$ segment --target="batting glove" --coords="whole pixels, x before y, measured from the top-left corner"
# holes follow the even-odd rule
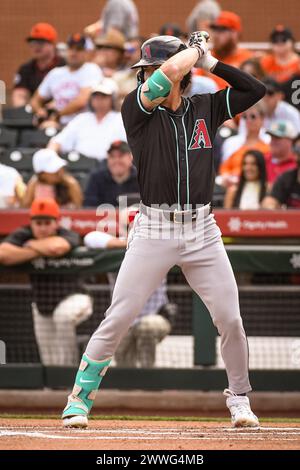
[[[198,52],[199,56],[199,59],[203,57],[207,54],[208,48],[207,42],[209,39],[209,35],[207,32],[203,31],[196,31],[198,32],[193,32],[190,37],[188,45],[192,48],[196,48]]]

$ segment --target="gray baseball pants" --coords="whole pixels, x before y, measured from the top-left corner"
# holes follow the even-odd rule
[[[214,215],[209,213],[209,204],[196,211],[198,215],[196,221],[181,223],[172,222],[165,216],[166,212],[141,205],[128,238],[127,250],[116,281],[111,304],[106,313],[104,319],[89,341],[86,352],[91,359],[99,361],[113,356],[120,342],[151,294],[162,281],[170,269],[176,264],[180,267],[192,289],[199,295],[206,306],[221,337],[221,351],[227,373],[230,390],[237,394],[246,393],[251,390],[248,373],[248,345],[239,310],[238,290],[232,269],[221,238],[221,233],[214,219]]]

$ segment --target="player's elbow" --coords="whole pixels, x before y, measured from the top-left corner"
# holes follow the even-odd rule
[[[169,80],[174,83],[179,81],[182,77],[182,73],[179,66],[175,64],[170,64],[166,63],[161,66],[161,68],[162,72],[166,75]]]
[[[265,96],[266,92],[266,87],[262,82],[258,81],[257,80],[257,84],[255,88],[255,89],[257,96],[258,100],[262,99]]]

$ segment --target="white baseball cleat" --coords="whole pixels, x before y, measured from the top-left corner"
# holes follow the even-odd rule
[[[230,411],[231,415],[231,419],[233,427],[259,427],[260,425],[259,421],[256,415],[252,411],[250,405],[249,398],[246,396],[239,396],[237,395],[229,389],[225,389],[223,394],[227,397],[226,404]]]
[[[74,416],[68,417],[63,419],[63,426],[67,428],[79,428],[84,429],[88,427],[88,419],[86,416],[80,415],[76,415],[78,416]]]

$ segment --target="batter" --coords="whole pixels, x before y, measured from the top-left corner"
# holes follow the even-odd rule
[[[210,206],[215,178],[212,146],[217,129],[225,121],[246,110],[265,95],[265,86],[253,77],[231,66],[222,63],[210,55],[207,44],[208,34],[202,31],[191,34],[188,47],[177,38],[170,36],[158,36],[147,41],[142,45],[141,60],[133,67],[140,69],[138,76],[139,86],[126,97],[122,109],[122,114],[128,140],[137,169],[142,201],[129,236],[126,253],[118,275],[111,303],[102,322],[91,338],[82,359],[76,378],[74,387],[63,414],[63,425],[71,427],[86,427],[96,393],[119,343],[150,296],[174,265],[180,266],[190,286],[203,300],[221,337],[221,350],[228,377],[228,389],[224,391],[234,426],[259,426],[258,420],[251,410],[247,394],[251,389],[248,373],[248,345],[240,314],[237,285]],[[195,65],[213,73],[228,82],[231,86],[214,94],[204,94],[186,98],[182,96],[191,79],[191,70]]]

